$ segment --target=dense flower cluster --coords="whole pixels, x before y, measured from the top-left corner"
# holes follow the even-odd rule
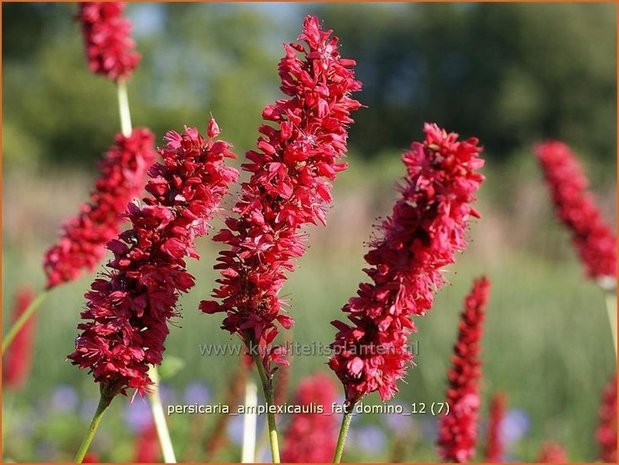
[[[118,235],[120,222],[128,204],[142,192],[147,171],[156,157],[153,134],[148,129],[136,129],[127,137],[117,134],[113,145],[106,154],[100,165],[100,176],[90,197],[90,201],[82,206],[79,214],[64,225],[62,234],[58,241],[46,252],[44,266],[47,277],[47,288],[51,288],[63,283],[76,279],[84,269],[92,271],[105,256],[105,244]]]
[[[284,436],[284,448],[282,452],[282,461],[292,463],[322,463],[331,462],[335,448],[337,437],[337,418],[330,413],[331,406],[336,400],[336,387],[330,377],[323,373],[319,372],[301,381],[294,399],[295,405],[305,406],[322,407],[325,413],[300,413],[293,416]]]
[[[143,199],[143,205],[129,204],[128,213],[131,227],[106,246],[114,253],[106,276],[95,280],[86,296],[87,308],[81,315],[87,321],[79,324],[80,335],[76,341],[75,351],[68,357],[81,368],[89,368],[105,390],[112,395],[132,387],[143,394],[152,383],[147,374],[149,364],[160,364],[168,331],[168,321],[177,314],[175,308],[180,294],[188,291],[194,284],[194,277],[186,271],[185,257],[199,258],[194,246],[195,237],[206,234],[209,220],[217,208],[230,183],[236,181],[238,172],[224,164],[224,157],[234,157],[227,142],[212,140],[220,133],[216,123],[212,119],[207,132],[208,139],[203,138],[196,129],[186,128],[182,135],[173,131],[166,133],[167,146],[158,150],[164,160],[151,168],[146,189],[151,195]]]
[[[616,274],[616,237],[612,230],[602,217],[588,188],[588,181],[577,159],[568,146],[562,142],[554,141],[548,141],[537,146],[535,150],[540,162],[554,202],[557,216],[571,231],[574,244],[586,269],[587,275],[606,287],[614,287]]]
[[[131,23],[121,15],[125,8],[124,3],[116,2],[80,2],[78,18],[81,24],[89,68],[92,72],[106,76],[110,79],[128,78],[140,62],[140,54],[134,50],[135,44],[131,36]]]
[[[490,291],[490,282],[483,276],[474,282],[471,291],[465,298],[465,307],[462,313],[459,328],[458,338],[454,348],[454,354],[452,358],[452,366],[448,372],[448,381],[449,385],[446,395],[449,411],[447,415],[441,417],[439,421],[438,452],[441,458],[448,461],[467,462],[474,456],[477,439],[477,422],[480,403],[479,392],[479,382],[481,375],[481,362],[479,358],[485,313]]]
[[[554,442],[549,441],[543,444],[541,449],[539,455],[537,462],[542,463],[567,463],[567,456],[565,450],[561,444]]]
[[[599,413],[600,419],[596,434],[597,439],[600,449],[600,457],[604,462],[611,463],[617,463],[617,380],[616,373],[605,388],[602,397],[602,402]]]
[[[11,346],[9,346],[3,366],[3,379],[4,385],[10,389],[20,389],[27,380],[31,366],[31,360],[34,342],[35,318],[31,317],[19,331],[15,337]],[[17,291],[15,306],[13,310],[12,320],[15,322],[19,318],[32,302],[34,298],[34,293],[30,287],[22,287]]]
[[[491,398],[487,430],[487,437],[485,453],[485,462],[502,462],[504,453],[504,439],[502,435],[502,426],[505,415],[506,405],[506,398],[504,393],[497,393]]]
[[[425,139],[423,143],[414,142],[402,158],[408,172],[401,187],[401,197],[394,206],[391,216],[382,222],[382,237],[375,240],[365,258],[369,266],[365,271],[372,282],[360,284],[357,297],[352,297],[343,308],[353,326],[338,320],[331,323],[339,330],[331,347],[335,352],[329,363],[344,385],[347,403],[351,405],[368,393],[378,391],[383,400],[389,399],[397,390],[396,382],[405,376],[407,366],[413,361],[406,337],[415,330],[411,315],[423,315],[433,306],[433,292],[444,283],[440,268],[454,262],[454,254],[466,247],[465,231],[470,217],[479,215],[470,205],[484,177],[476,171],[485,163],[478,155],[481,151],[476,139],[460,141],[456,133],[448,133],[432,123],[424,126]]]
[[[305,251],[303,226],[325,221],[327,207],[331,200],[331,181],[347,166],[341,160],[346,150],[347,128],[352,121],[349,114],[360,107],[360,103],[350,97],[351,92],[360,90],[361,84],[354,77],[354,61],[340,58],[337,38],[331,36],[331,31],[322,31],[316,17],[306,17],[300,39],[306,42],[307,48],[300,43],[285,44],[286,55],[280,62],[281,89],[289,98],[277,101],[263,109],[263,118],[276,125],[261,124],[257,150],[247,151],[248,162],[242,168],[251,174],[249,181],[243,183],[241,197],[234,209],[235,217],[227,218],[226,227],[214,238],[230,247],[220,254],[216,268],[221,270],[220,287],[213,292],[213,297],[221,301],[205,300],[199,306],[204,313],[227,312],[221,328],[240,335],[247,346],[257,345],[267,373],[274,371],[271,362],[285,364],[283,349],[271,345],[279,330],[276,323],[287,329],[293,325],[293,319],[283,312],[284,303],[278,294],[286,279],[286,272],[294,269],[294,259],[302,255]]]

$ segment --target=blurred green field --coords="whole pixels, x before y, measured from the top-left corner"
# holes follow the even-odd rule
[[[483,418],[491,393],[499,390],[507,393],[509,406],[525,413],[530,425],[523,437],[510,446],[507,458],[534,462],[542,441],[555,440],[564,443],[571,461],[594,461],[597,455],[594,437],[601,390],[614,372],[614,359],[602,291],[585,279],[565,233],[555,222],[532,157],[524,150],[510,166],[488,166],[478,205],[483,217],[471,227],[471,246],[446,273],[450,284],[439,292],[434,308],[426,317],[417,319],[419,354],[396,401],[432,403],[443,400],[446,373],[463,298],[475,277],[485,272],[493,283],[484,339]],[[364,243],[376,218],[387,213],[395,194],[392,188],[401,173],[398,153],[387,153],[371,164],[350,155],[350,169],[336,182],[335,205],[329,215],[329,227],[310,229],[310,247],[283,291],[291,303],[291,315],[295,318],[294,339],[302,343],[330,343],[335,332],[328,322],[340,316],[339,308],[355,291],[362,278]],[[17,393],[5,390],[3,398],[5,460],[28,461],[69,461],[81,438],[88,415],[78,413],[97,400],[98,391],[90,376],[70,365],[64,358],[72,349],[78,315],[92,275],[56,290],[44,304],[37,323],[36,351],[31,377],[25,388]],[[88,189],[88,176],[66,173],[40,177],[15,170],[5,178],[5,219],[3,269],[3,309],[10,308],[15,289],[22,282],[42,287],[41,256],[54,237],[54,225],[71,212]],[[222,401],[228,390],[227,383],[239,360],[234,356],[201,357],[198,344],[229,342],[230,338],[218,328],[222,317],[200,315],[196,303],[211,292],[217,275],[211,269],[218,247],[207,238],[200,241],[202,261],[190,263],[198,283],[190,295],[182,297],[182,317],[170,333],[166,354],[183,359],[187,366],[166,382],[177,402],[182,402],[184,388],[196,381],[207,383],[211,403]],[[386,426],[383,416],[355,418],[347,460],[390,461],[397,436]],[[92,448],[106,461],[128,461],[132,459],[132,434],[124,418],[127,400],[118,398],[105,418]],[[421,414],[402,427],[408,441],[403,461],[437,461],[432,437],[436,417]],[[214,420],[178,415],[168,418],[179,458],[205,436]],[[318,369],[326,369],[326,358],[296,356],[292,362],[292,384]],[[68,385],[76,389],[80,400],[68,411],[54,407],[58,385]],[[364,448],[361,433],[370,431],[378,425],[384,433],[383,447]],[[612,186],[598,193],[607,214],[613,210]],[[233,461],[240,459],[240,449],[232,444],[215,458]],[[3,313],[5,329],[9,314]],[[378,402],[374,394],[367,402]]]

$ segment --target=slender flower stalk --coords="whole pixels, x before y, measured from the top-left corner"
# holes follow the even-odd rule
[[[33,342],[35,327],[35,319],[30,319],[27,324],[23,325],[19,331],[13,336],[15,343],[7,353],[6,359],[3,364],[3,380],[4,384],[8,389],[15,390],[21,389],[29,376],[33,346]],[[34,300],[34,294],[32,290],[29,286],[22,286],[17,291],[15,304],[12,317],[15,322],[25,315]]]
[[[77,18],[81,25],[88,65],[91,72],[102,75],[114,81],[129,78],[141,59],[140,54],[135,51],[135,43],[131,36],[132,25],[123,15],[125,4],[118,2],[80,2]]]
[[[616,250],[616,237],[612,229],[604,220],[596,204],[593,196],[588,190],[589,182],[577,158],[567,145],[558,141],[548,141],[536,146],[535,151],[542,168],[555,208],[557,216],[570,231],[572,235],[572,241],[579,254],[588,277],[595,280],[605,289],[614,289],[615,285],[617,261]]]
[[[245,412],[243,420],[243,433],[242,448],[241,463],[255,463],[256,447],[256,430],[257,416],[255,412],[257,405],[257,387],[253,379],[249,377],[246,382],[245,391],[245,401],[244,399]]]
[[[337,440],[336,447],[333,459],[333,463],[340,463],[343,455],[345,444],[353,414],[353,406],[346,406],[346,412],[344,413]]]
[[[178,315],[176,304],[181,294],[189,291],[194,286],[194,278],[186,269],[186,257],[199,258],[195,248],[195,237],[206,234],[209,220],[216,211],[230,184],[238,178],[238,172],[224,164],[224,159],[234,157],[229,144],[214,139],[220,132],[215,120],[210,120],[206,139],[195,129],[187,127],[182,135],[170,130],[165,136],[166,146],[158,150],[163,160],[151,168],[146,189],[150,196],[144,198],[141,206],[130,202],[127,215],[132,227],[106,246],[114,255],[104,276],[95,280],[86,296],[87,308],[81,315],[84,320],[77,328],[82,332],[76,341],[75,351],[68,357],[74,364],[89,369],[107,396],[112,398],[118,394],[126,394],[128,389],[134,389],[141,394],[147,394],[154,381],[147,375],[151,365],[159,365],[162,360],[169,319]]]
[[[119,108],[119,114],[121,126],[121,130],[124,136],[128,136],[132,131],[132,126],[129,102],[128,98],[128,94],[126,82],[123,78],[117,81],[117,92]]]
[[[608,463],[617,463],[617,379],[616,373],[603,390],[602,401],[599,412],[599,424],[596,432],[596,436],[599,446],[601,460]]]
[[[294,260],[305,252],[305,227],[310,224],[325,223],[327,208],[331,201],[331,183],[346,166],[342,159],[346,151],[347,127],[352,121],[350,114],[361,107],[360,103],[349,96],[360,89],[361,83],[353,78],[355,61],[341,58],[338,49],[338,39],[322,29],[317,18],[307,16],[298,40],[306,43],[293,43],[284,45],[286,54],[279,64],[282,91],[288,98],[279,100],[265,108],[262,115],[267,124],[261,125],[257,148],[246,153],[248,161],[242,168],[250,174],[250,181],[243,183],[241,196],[233,211],[235,215],[227,219],[225,228],[214,237],[229,247],[220,254],[216,268],[221,270],[220,287],[213,292],[214,300],[201,301],[200,308],[204,313],[227,313],[221,328],[238,335],[256,360],[267,402],[273,405],[273,364],[286,365],[285,349],[272,345],[281,328],[292,328],[293,320],[284,310],[286,304],[279,295],[288,273],[294,269]],[[276,457],[275,443],[277,436],[273,417],[269,414],[269,434],[274,461]]]
[[[163,407],[160,395],[160,381],[158,371],[156,365],[151,365],[149,369],[149,376],[153,382],[148,395],[153,416],[154,422],[154,429],[165,463],[177,463],[176,458],[167,424]],[[144,460],[150,462],[155,460]]]
[[[325,463],[330,461],[335,450],[337,431],[337,422],[335,416],[329,413],[331,406],[336,400],[336,386],[330,377],[322,372],[317,372],[301,381],[294,397],[294,404],[302,407],[302,412],[294,415],[284,435],[284,447],[282,451],[282,461],[288,463]],[[323,413],[314,412],[318,408],[323,408]]]
[[[347,428],[354,405],[365,395],[377,391],[383,401],[390,398],[398,391],[396,383],[405,376],[408,367],[413,361],[408,345],[408,335],[416,330],[411,316],[425,314],[432,306],[434,293],[444,282],[440,269],[455,262],[455,253],[466,247],[465,231],[471,217],[479,216],[470,204],[475,200],[474,195],[484,178],[477,170],[483,166],[477,139],[459,140],[457,134],[444,131],[434,124],[425,124],[425,142],[414,142],[402,159],[408,173],[400,187],[401,197],[394,206],[391,216],[383,221],[378,238],[374,239],[365,259],[369,266],[365,271],[371,282],[360,284],[357,295],[351,298],[343,308],[350,322],[332,321],[338,331],[331,346],[334,352],[329,364],[344,385],[347,413],[344,417],[335,460],[340,459]]]
[[[97,430],[104,413],[109,406],[114,397],[114,395],[102,384],[100,388],[101,393],[98,405],[86,435],[79,447],[74,459],[74,463],[82,463],[88,452],[90,446]]]
[[[492,398],[490,406],[487,433],[487,440],[485,452],[485,462],[502,462],[504,458],[504,443],[502,435],[502,423],[505,417],[506,403],[506,396],[502,393],[496,393]]]
[[[490,283],[486,277],[482,277],[474,281],[471,291],[466,297],[464,306],[459,325],[459,332],[452,359],[452,366],[449,370],[447,375],[449,387],[446,394],[446,398],[449,409],[447,413],[439,419],[438,454],[444,460],[462,463],[470,461],[474,457],[477,440],[477,425],[480,402],[479,393],[479,382],[482,376],[480,355],[485,313],[490,291]]]
[[[556,442],[548,441],[543,444],[540,451],[537,461],[539,463],[568,463],[567,455],[562,445]]]

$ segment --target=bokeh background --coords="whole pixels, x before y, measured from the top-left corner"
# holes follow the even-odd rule
[[[398,157],[413,139],[420,139],[423,121],[434,121],[467,137],[478,136],[485,147],[487,181],[480,192],[478,207],[484,217],[471,227],[471,246],[448,271],[449,286],[439,292],[434,310],[418,322],[419,356],[395,402],[441,402],[462,300],[473,277],[486,272],[494,283],[484,339],[481,430],[483,439],[488,400],[494,391],[505,391],[510,409],[502,427],[508,446],[506,460],[535,461],[541,443],[549,439],[563,443],[572,461],[596,461],[595,430],[601,390],[613,374],[615,365],[602,292],[584,277],[566,232],[556,222],[531,149],[536,140],[562,138],[578,152],[608,222],[615,222],[616,35],[615,4],[156,4],[131,4],[127,10],[143,60],[129,86],[134,125],[152,127],[160,141],[164,131],[190,125],[203,129],[212,113],[240,155],[254,146],[262,107],[279,96],[276,66],[284,43],[297,37],[304,14],[315,13],[341,38],[343,56],[355,58],[364,88],[358,97],[368,108],[358,112],[350,132],[349,169],[338,178],[328,227],[310,229],[310,247],[284,289],[297,324],[292,336],[298,341],[330,343],[335,332],[329,324],[362,278],[364,244],[376,219],[388,213],[395,195],[394,186],[403,171]],[[87,72],[74,4],[2,4],[3,80],[3,322],[6,327],[17,286],[43,287],[42,255],[57,236],[58,227],[86,197],[96,173],[95,165],[119,128],[114,85]],[[4,459],[22,461],[68,461],[72,457],[95,407],[99,392],[89,376],[64,360],[72,350],[78,318],[92,275],[56,290],[45,303],[37,320],[36,349],[29,381],[22,389],[3,392]],[[183,315],[168,337],[167,354],[184,361],[185,367],[164,381],[164,402],[223,402],[238,360],[235,356],[201,357],[198,344],[229,342],[230,338],[219,329],[220,317],[200,315],[196,303],[211,292],[217,275],[211,269],[218,247],[207,238],[200,241],[203,260],[190,264],[199,284],[182,301]],[[369,416],[355,419],[346,459],[364,461],[437,461],[434,446],[436,417],[421,415],[409,419]],[[144,401],[115,400],[92,446],[104,461],[133,461],[136,440],[148,414]],[[179,458],[205,459],[204,444],[217,419],[179,416],[168,418]],[[300,378],[325,367],[326,357],[297,357],[292,360],[290,394]],[[239,418],[228,425],[228,443],[214,458],[233,462],[239,459]]]

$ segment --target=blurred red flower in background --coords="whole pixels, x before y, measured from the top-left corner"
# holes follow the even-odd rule
[[[98,265],[105,255],[107,242],[118,235],[123,214],[126,212],[127,204],[140,194],[144,186],[146,174],[156,157],[153,134],[148,129],[135,129],[128,138],[121,134],[116,134],[115,143],[105,155],[100,165],[100,176],[97,180],[89,202],[81,206],[79,214],[64,225],[61,237],[45,254],[44,270],[47,276],[47,285],[48,289],[77,278],[83,270],[91,271]]]
[[[614,288],[616,275],[616,237],[613,231],[603,218],[595,203],[593,196],[588,190],[588,180],[582,169],[578,160],[567,145],[558,141],[548,141],[538,145],[535,149],[536,154],[539,160],[554,203],[557,216],[571,232],[573,242],[578,251],[583,264],[589,277],[595,279],[605,288]]]
[[[36,317],[34,314],[18,332],[7,352],[3,364],[3,381],[5,386],[10,389],[17,390],[23,387],[24,383],[27,381],[31,366],[31,360],[34,343],[34,336]],[[30,286],[20,286],[17,291],[12,317],[12,321],[15,322],[29,306],[35,297],[34,292]]]
[[[282,461],[296,463],[322,463],[331,462],[336,445],[338,424],[336,416],[332,415],[331,410],[332,403],[336,402],[336,386],[330,377],[325,373],[319,372],[302,380],[295,394],[294,403],[296,405],[314,408],[320,406],[324,409],[323,413],[299,413],[293,415],[284,436],[284,447],[282,453]]]
[[[116,2],[80,2],[79,7],[78,20],[81,24],[88,64],[90,71],[103,75],[115,81],[121,78],[128,78],[140,62],[140,54],[134,50],[135,43],[131,37],[132,24],[122,14],[125,8],[124,3]]]
[[[441,458],[448,461],[466,462],[474,457],[478,431],[478,416],[480,403],[479,392],[479,382],[481,378],[481,361],[479,357],[481,348],[481,339],[483,332],[483,324],[490,291],[490,283],[486,277],[482,277],[474,281],[471,291],[465,298],[465,306],[459,325],[458,339],[454,347],[454,354],[452,358],[452,366],[448,372],[448,381],[449,385],[446,396],[449,407],[448,414],[440,417],[439,422],[438,452]],[[492,458],[487,461],[499,461]]]

